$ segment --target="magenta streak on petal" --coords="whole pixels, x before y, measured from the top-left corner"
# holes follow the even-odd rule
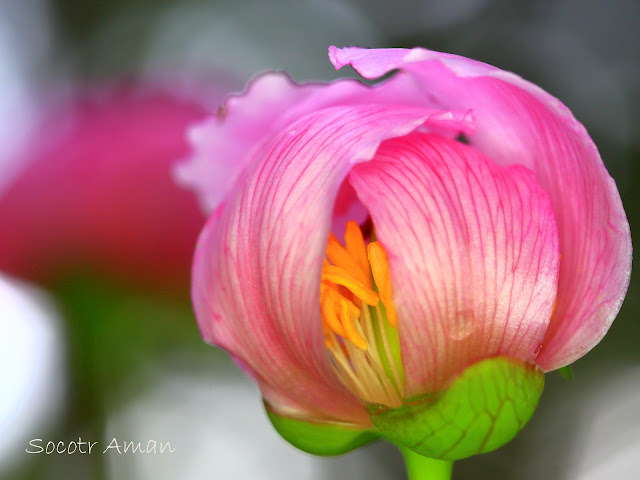
[[[561,102],[538,87],[513,74],[470,59],[420,49],[384,51],[331,48],[330,57],[337,68],[350,63],[365,77],[374,78],[396,68],[414,79],[414,85],[423,92],[414,104],[439,108],[473,112],[476,128],[469,136],[472,145],[500,164],[518,163],[531,169],[551,199],[558,228],[561,260],[557,306],[537,361],[544,370],[552,370],[575,361],[599,342],[607,331],[620,308],[629,283],[631,267],[631,242],[629,226],[614,182],[608,174],[592,141],[584,128]]]
[[[361,200],[370,211],[378,237],[389,253],[394,300],[398,314],[402,355],[408,396],[435,391],[454,374],[473,362],[492,355],[505,354],[528,361],[535,360],[546,331],[556,295],[559,257],[557,233],[550,201],[529,170],[521,166],[501,167],[472,148],[439,136],[414,133],[405,137],[386,140],[372,161],[354,167],[349,177]]]
[[[353,164],[372,159],[381,140],[406,134],[424,124],[442,127],[442,112],[422,108],[373,105],[325,109],[300,119],[255,152],[252,167],[244,173],[226,202],[210,220],[198,243],[193,273],[193,296],[198,323],[205,339],[226,349],[251,369],[267,401],[280,413],[305,417],[326,418],[368,425],[368,417],[358,401],[339,382],[329,362],[322,334],[319,307],[319,282],[333,206],[339,188]]]

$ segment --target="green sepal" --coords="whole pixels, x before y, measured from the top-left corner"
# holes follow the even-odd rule
[[[311,454],[325,456],[340,455],[378,439],[380,435],[374,431],[350,424],[335,422],[315,422],[296,419],[279,415],[273,412],[265,402],[265,408],[269,419],[276,430],[284,439],[298,449]]]
[[[504,356],[481,360],[467,368],[451,382],[448,388],[435,394],[405,400],[405,405],[397,408],[390,408],[379,405],[369,405],[371,422],[389,440],[422,455],[437,459],[457,460],[496,449],[511,440],[526,424],[536,409],[544,384],[544,374],[537,366]]]

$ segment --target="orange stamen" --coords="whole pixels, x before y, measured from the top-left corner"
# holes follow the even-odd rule
[[[352,309],[353,304],[345,299],[341,301],[340,319],[346,333],[346,338],[352,342],[357,347],[362,350],[367,350],[368,346],[366,341],[356,330],[353,325],[353,321],[357,321],[361,311],[354,306],[355,310]]]
[[[322,285],[321,288],[321,310],[323,319],[331,330],[342,337],[346,336],[346,333],[337,315],[335,306],[336,304],[334,295],[339,297],[339,293],[329,287]]]
[[[369,264],[367,256],[367,251],[366,246],[361,229],[355,221],[350,221],[346,224],[345,239],[346,252],[356,261],[365,280],[365,284],[370,288],[372,288],[371,276]]]
[[[380,300],[380,299],[377,293],[369,288],[357,278],[345,269],[335,266],[330,265],[324,267],[322,273],[322,279],[326,280],[345,287],[351,291],[354,295],[369,305],[376,306]]]
[[[368,256],[374,280],[379,292],[381,300],[385,308],[389,325],[393,327],[397,327],[397,315],[392,300],[391,282],[389,273],[388,258],[385,249],[381,246],[379,242],[371,242],[367,248]]]
[[[331,334],[331,330],[326,324],[323,319],[322,327],[324,336],[325,343],[326,349],[330,350],[335,347],[333,338]]]
[[[352,256],[348,250],[344,248],[333,234],[330,234],[327,246],[326,254],[332,264],[349,272],[368,288],[372,288],[370,276],[363,270],[357,259]]]

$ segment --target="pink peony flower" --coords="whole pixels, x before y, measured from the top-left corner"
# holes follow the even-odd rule
[[[398,69],[393,76],[370,87],[352,79],[325,84],[296,85],[283,73],[266,73],[253,81],[244,95],[229,98],[220,114],[192,129],[193,157],[178,169],[179,179],[195,188],[212,214],[198,242],[193,271],[193,302],[204,340],[224,348],[258,382],[269,411],[287,418],[372,428],[371,405],[398,409],[410,399],[443,391],[468,367],[492,356],[507,357],[547,372],[577,360],[601,340],[619,310],[629,282],[631,255],[630,229],[614,181],[610,178],[588,133],[564,105],[543,90],[513,74],[470,59],[426,50],[330,48],[329,57],[337,69],[350,63],[364,78],[375,79]]]
[[[205,220],[192,196],[176,185],[171,174],[173,162],[187,152],[186,125],[204,118],[205,109],[195,102],[182,100],[144,85],[122,85],[109,88],[98,88],[75,96],[47,114],[42,127],[32,132],[25,168],[0,198],[0,269],[19,276],[41,281],[74,269],[91,269],[125,280],[143,281],[180,289],[188,279],[190,260],[197,235]]]

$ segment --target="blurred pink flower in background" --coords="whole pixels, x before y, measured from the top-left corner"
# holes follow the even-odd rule
[[[602,339],[619,310],[629,282],[631,255],[630,229],[616,188],[586,130],[556,98],[515,75],[473,60],[426,50],[331,48],[330,57],[337,69],[350,63],[364,78],[378,78],[397,68],[399,73],[372,88],[348,79],[330,84],[295,85],[283,74],[267,74],[255,80],[244,95],[228,99],[224,113],[193,129],[193,159],[179,168],[182,181],[193,186],[213,214],[199,240],[194,264],[193,295],[199,327],[205,340],[225,348],[259,384],[266,401],[275,412],[299,418],[338,420],[368,427],[369,418],[361,403],[372,403],[336,374],[336,350],[329,359],[319,300],[328,232],[342,236],[345,216],[362,221],[370,214],[378,241],[386,248],[397,321],[406,396],[425,394],[442,388],[453,375],[475,362],[494,355],[507,355],[551,371],[577,360]],[[340,345],[355,353],[350,337],[331,327]],[[369,256],[383,304],[384,294]],[[364,296],[351,289],[351,294],[368,303]],[[469,145],[456,141],[461,133]],[[345,330],[349,320],[340,319]]]
[[[0,269],[14,275],[38,281],[46,281],[78,269],[115,277],[122,281],[137,281],[184,290],[188,283],[190,262],[195,240],[204,220],[193,196],[176,185],[171,174],[172,164],[187,153],[185,126],[203,118],[206,109],[194,101],[182,99],[148,85],[132,84],[93,88],[64,101],[44,114],[41,124],[30,132],[24,167],[0,199]]]

